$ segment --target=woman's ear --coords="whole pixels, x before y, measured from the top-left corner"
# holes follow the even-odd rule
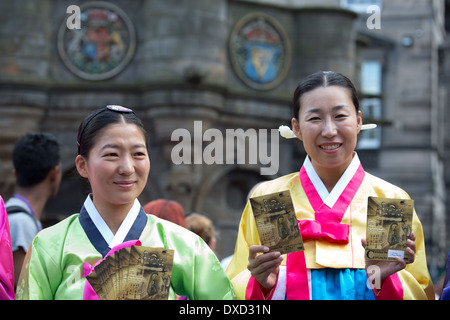
[[[299,124],[299,122],[296,118],[292,118],[291,121],[292,129],[293,133],[297,136],[298,140],[299,138],[302,142],[302,136]]]
[[[357,116],[357,134],[359,134],[361,130],[362,126],[362,112],[360,111],[358,111]]]
[[[87,164],[86,160],[83,156],[79,155],[78,154],[75,160],[77,170],[81,177],[88,178]]]

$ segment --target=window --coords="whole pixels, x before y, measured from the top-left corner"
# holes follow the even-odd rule
[[[381,64],[377,61],[363,61],[361,68],[361,91],[366,95],[380,95],[382,91],[381,70]]]
[[[360,107],[362,112],[363,118],[363,123],[372,123],[376,121],[381,118],[381,103],[380,99],[376,98],[370,98],[366,99],[362,99]],[[360,138],[358,144],[358,149],[378,149],[381,144],[381,130],[379,126],[378,128],[360,132]]]
[[[382,0],[341,0],[341,7],[347,9],[352,10],[358,13],[367,13],[367,8],[372,5],[377,5],[381,10],[382,8]]]
[[[382,101],[381,97],[382,91],[382,67],[380,62],[376,61],[363,61],[361,67],[361,85],[362,97],[360,105],[363,117],[363,123],[378,123],[382,116]],[[381,142],[381,130],[378,126],[378,128],[361,132],[358,144],[358,149],[376,149],[380,148]]]

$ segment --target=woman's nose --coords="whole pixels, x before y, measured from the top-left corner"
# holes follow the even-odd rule
[[[134,171],[134,167],[132,159],[128,156],[124,156],[126,157],[122,157],[122,158],[119,165],[119,174],[126,175],[131,175]]]
[[[337,129],[336,125],[333,120],[329,119],[326,119],[328,120],[324,121],[322,129],[322,136],[329,138],[335,136],[337,133]]]

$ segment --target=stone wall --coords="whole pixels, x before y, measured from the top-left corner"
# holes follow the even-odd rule
[[[66,10],[69,5],[84,5],[88,1],[58,0],[17,0],[0,2],[0,16],[3,22],[0,32],[0,107],[2,111],[0,143],[0,194],[7,199],[12,191],[13,181],[10,158],[14,143],[20,135],[32,130],[45,130],[55,133],[62,145],[64,177],[59,195],[45,208],[45,223],[50,224],[79,210],[88,190],[86,185],[74,170],[74,159],[76,155],[76,131],[80,122],[89,111],[108,104],[119,104],[133,108],[143,120],[150,135],[151,172],[149,182],[140,199],[141,203],[161,197],[178,200],[186,211],[200,211],[211,217],[220,232],[217,251],[220,259],[233,252],[239,220],[250,188],[259,181],[298,170],[305,156],[301,143],[296,141],[279,140],[279,171],[271,176],[260,176],[260,164],[238,164],[235,158],[231,164],[173,164],[172,151],[178,142],[171,139],[174,130],[182,128],[195,137],[194,121],[201,121],[202,132],[214,128],[225,134],[227,129],[275,130],[281,124],[289,124],[291,116],[291,96],[298,82],[306,75],[319,70],[332,70],[342,72],[358,83],[358,65],[361,54],[380,49],[385,58],[383,104],[383,117],[393,125],[382,127],[382,147],[376,151],[377,161],[371,172],[404,188],[416,200],[416,209],[423,223],[431,263],[442,268],[447,244],[442,226],[446,216],[442,173],[444,168],[442,125],[445,91],[437,94],[441,86],[438,73],[439,61],[438,51],[442,38],[439,1],[430,2],[420,1],[383,1],[381,30],[368,30],[365,24],[367,17],[339,8],[340,0],[303,1],[171,0],[160,1],[140,0],[124,0],[108,1],[125,12],[136,30],[135,49],[132,59],[118,75],[102,80],[86,80],[67,68],[58,50],[58,36],[68,16]],[[291,54],[285,58],[289,66],[277,83],[270,88],[251,83],[237,72],[235,58],[230,42],[236,27],[247,16],[256,14],[281,27],[285,49]],[[358,44],[361,34],[382,46],[362,50]],[[401,40],[404,35],[411,35],[415,44],[411,47],[402,47]],[[196,151],[203,152],[207,142],[200,146]]]
[[[30,130],[47,130],[56,134],[62,145],[64,177],[59,196],[47,206],[44,218],[49,224],[79,210],[88,188],[74,171],[76,131],[79,123],[89,111],[107,104],[119,104],[131,107],[143,118],[151,137],[151,172],[148,185],[140,199],[142,203],[161,197],[169,198],[179,201],[187,211],[202,211],[212,218],[221,234],[217,252],[220,258],[232,253],[237,232],[237,226],[250,188],[263,178],[258,164],[201,164],[174,165],[171,159],[171,151],[177,142],[171,141],[171,134],[175,129],[184,128],[194,135],[194,121],[201,121],[203,132],[210,128],[216,128],[224,132],[228,129],[276,129],[281,124],[288,124],[291,118],[290,99],[297,82],[308,73],[321,69],[334,69],[350,76],[354,74],[355,34],[353,27],[354,14],[338,8],[332,9],[287,10],[281,7],[241,1],[208,1],[204,0],[174,1],[111,1],[128,15],[136,30],[136,48],[133,58],[123,71],[109,79],[95,81],[82,79],[67,68],[58,51],[58,33],[68,16],[65,9],[72,4],[84,5],[84,1],[45,1],[33,2],[21,0],[1,3],[4,23],[0,44],[2,48],[1,89],[2,127],[8,128],[8,135],[2,135],[2,193],[7,198],[11,191],[12,183],[10,156],[13,144],[18,136]],[[269,90],[259,90],[250,87],[237,75],[230,60],[229,38],[233,28],[244,16],[256,12],[268,16],[281,26],[287,38],[285,44],[291,52],[290,64],[282,81]],[[280,141],[280,169],[275,176],[299,169],[304,156],[300,143]]]

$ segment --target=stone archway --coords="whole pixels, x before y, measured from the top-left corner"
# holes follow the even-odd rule
[[[241,216],[247,201],[247,197],[249,192],[255,184],[266,179],[259,174],[259,168],[251,169],[234,166],[225,166],[218,170],[214,171],[212,175],[207,175],[201,184],[194,202],[194,211],[202,213],[206,215],[213,220],[215,227],[219,232],[219,236],[215,252],[221,260],[234,252],[235,243],[238,231],[238,227]]]

